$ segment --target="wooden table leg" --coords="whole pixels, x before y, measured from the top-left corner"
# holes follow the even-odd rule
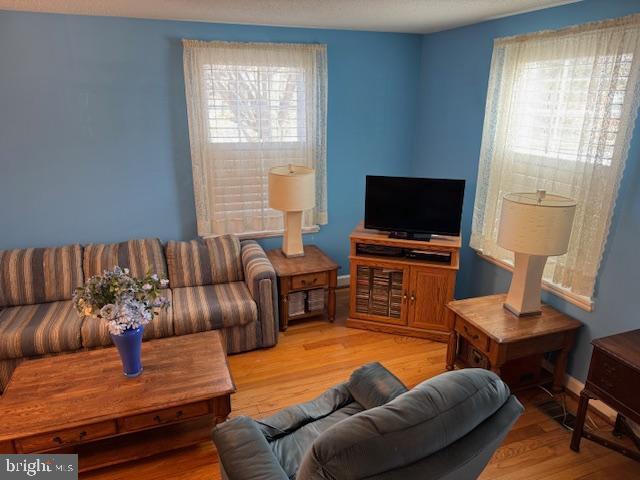
[[[568,350],[563,348],[560,352],[556,360],[554,368],[552,390],[555,393],[561,393],[564,389],[564,380],[568,356]]]
[[[333,323],[335,321],[336,307],[336,299],[335,290],[337,286],[337,269],[329,273],[330,275],[328,293],[328,317],[329,321]]]
[[[278,289],[280,296],[279,308],[280,312],[280,326],[280,331],[284,332],[288,329],[289,310],[288,301],[288,297],[290,289],[290,277],[278,277]]]
[[[285,294],[281,297],[280,306],[281,306],[280,311],[280,331],[285,332],[288,327],[288,298]]]
[[[576,419],[572,436],[570,448],[574,451],[579,452],[580,444],[583,432],[584,424],[587,412],[590,396],[583,390],[580,395],[580,397]]]
[[[446,369],[450,371],[455,369],[455,361],[457,354],[457,348],[458,338],[457,334],[454,330],[449,333],[447,349],[446,362]]]
[[[616,417],[616,418],[612,434],[617,437],[621,437],[623,435],[624,431],[624,421],[622,416],[619,412]]]
[[[559,393],[564,391],[564,385],[567,362],[569,353],[573,345],[574,335],[572,331],[570,335],[568,333],[564,343],[565,344],[563,348],[559,353],[554,366],[552,391],[555,393]]]
[[[15,452],[14,446],[12,441],[1,441],[0,444],[0,454],[14,454]]]

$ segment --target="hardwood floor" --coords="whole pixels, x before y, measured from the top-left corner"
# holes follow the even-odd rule
[[[346,379],[352,370],[367,362],[379,360],[408,385],[412,386],[444,371],[446,344],[425,340],[346,328],[344,322],[348,305],[348,290],[338,290],[337,324],[317,320],[292,323],[287,332],[282,333],[276,348],[230,356],[229,361],[238,392],[232,396],[232,416],[247,415],[258,418],[266,416],[287,406],[311,399],[329,387]],[[532,389],[518,395],[526,410],[480,478],[487,479],[603,480],[608,479],[623,480],[640,479],[640,464],[584,439],[579,455],[569,449],[570,433],[536,407],[546,399],[546,393],[539,389]],[[182,479],[220,479],[217,455],[211,442],[195,447],[82,475],[82,479],[105,480],[132,478],[137,480]],[[570,398],[567,403],[570,410],[576,406]],[[602,427],[604,422],[592,418]]]

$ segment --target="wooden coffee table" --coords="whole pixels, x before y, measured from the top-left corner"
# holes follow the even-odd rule
[[[144,457],[208,440],[213,425],[226,419],[230,411],[230,395],[236,391],[229,370],[221,336],[217,330],[190,335],[173,337],[145,342],[142,348],[143,374],[136,378],[124,378],[118,352],[112,347],[26,361],[17,367],[0,401],[0,453],[29,453],[42,452],[79,454],[79,470],[84,471]]]

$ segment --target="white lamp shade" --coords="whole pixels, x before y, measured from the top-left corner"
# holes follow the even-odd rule
[[[553,256],[565,254],[568,247],[576,205],[575,201],[563,196],[547,194],[540,190],[538,193],[514,193],[506,194],[503,199],[499,232],[497,242],[502,247],[512,251],[531,255],[548,256]]]
[[[269,207],[278,210],[287,212],[300,211],[310,209],[315,206],[315,171],[311,168],[303,166],[292,165],[273,167],[269,172],[268,195]]]

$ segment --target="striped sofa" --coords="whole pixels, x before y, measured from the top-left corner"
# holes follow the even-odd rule
[[[91,277],[117,265],[129,268],[133,276],[143,276],[148,270],[170,279],[165,294],[171,301],[171,306],[145,327],[144,340],[195,333],[215,329],[221,330],[226,340],[228,353],[237,353],[274,345],[278,342],[276,274],[260,245],[251,240],[240,242],[235,236],[225,235],[207,240],[169,241],[164,248],[158,239],[131,240],[112,244],[92,244],[84,247],[78,244],[54,248],[37,248],[0,251],[0,395],[6,386],[15,367],[25,359],[111,345],[111,340],[105,323],[97,319],[78,315],[72,304],[73,290]]]

